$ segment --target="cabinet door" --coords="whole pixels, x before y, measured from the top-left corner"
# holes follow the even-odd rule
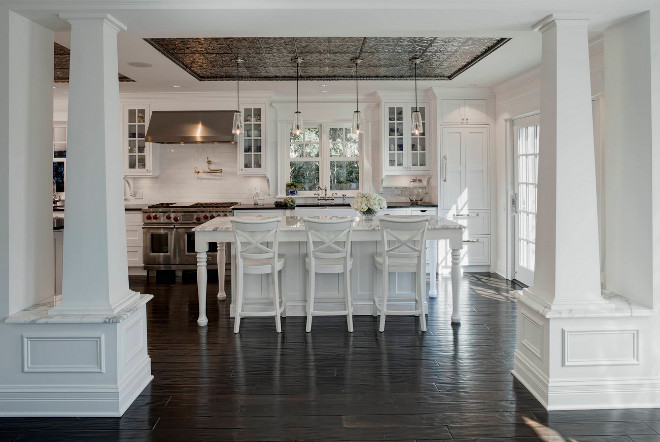
[[[477,128],[464,128],[464,151],[465,177],[464,192],[465,200],[463,201],[462,212],[468,209],[489,209],[488,176],[488,129],[483,127]]]
[[[152,175],[152,150],[151,143],[147,143],[145,139],[150,115],[149,106],[145,105],[132,105],[124,107],[123,119],[122,123],[123,127],[124,163],[124,172],[126,176],[148,176]]]
[[[387,105],[386,110],[385,137],[387,145],[385,155],[385,170],[397,171],[405,170],[406,165],[405,162],[404,137],[404,111],[405,107],[402,105]]]
[[[464,195],[464,180],[463,176],[464,172],[463,146],[465,133],[463,128],[443,128],[441,168],[442,206],[443,210],[453,210],[458,213],[463,210],[467,195]]]
[[[446,99],[442,101],[442,107],[443,123],[456,124],[462,124],[464,118],[463,113],[464,99]]]
[[[464,101],[464,105],[463,118],[465,119],[464,124],[484,124],[488,123],[487,114],[487,100],[483,99],[468,99]]]
[[[464,239],[464,247],[462,252],[461,261],[461,265],[486,265],[490,264],[490,236],[473,236],[467,239]]]
[[[248,175],[261,175],[265,174],[265,160],[264,156],[265,140],[265,106],[247,106],[242,109],[244,132],[239,138],[238,161],[238,166],[239,174]]]
[[[423,132],[418,135],[410,135],[410,146],[408,166],[409,164],[409,170],[419,171],[424,170],[430,170],[429,164],[428,133],[427,129],[426,108],[423,106],[419,106],[419,111],[422,117],[423,127]],[[410,108],[410,114],[412,117],[412,113],[415,109],[414,106]]]

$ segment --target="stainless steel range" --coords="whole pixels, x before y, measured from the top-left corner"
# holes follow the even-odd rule
[[[196,253],[194,249],[194,227],[217,217],[227,217],[232,216],[232,208],[241,203],[235,202],[200,202],[192,204],[180,203],[163,203],[152,205],[143,210],[143,251],[144,267],[148,274],[150,270],[191,270],[196,269]],[[210,268],[218,265],[218,246],[212,243],[209,248],[208,255]],[[229,263],[229,249],[220,244],[220,249],[226,259],[222,260]]]

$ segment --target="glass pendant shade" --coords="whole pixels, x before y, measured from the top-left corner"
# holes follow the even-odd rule
[[[304,132],[304,127],[302,113],[298,111],[296,111],[293,116],[292,133],[294,135],[300,135]]]
[[[421,134],[422,132],[423,134],[423,126],[421,114],[419,110],[416,110],[412,112],[412,118],[411,133],[416,136]]]
[[[361,112],[359,111],[354,111],[353,113],[352,128],[352,133],[355,134],[359,134],[361,129]]]
[[[236,135],[239,135],[243,133],[243,122],[242,115],[240,111],[238,111],[234,113],[233,118],[232,133]]]

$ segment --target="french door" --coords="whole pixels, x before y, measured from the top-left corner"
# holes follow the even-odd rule
[[[537,196],[539,139],[539,116],[535,115],[514,121],[514,129],[513,133],[514,141],[514,189],[513,210],[515,218],[514,231],[514,278],[529,287],[534,284]]]

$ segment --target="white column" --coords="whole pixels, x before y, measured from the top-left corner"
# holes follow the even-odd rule
[[[587,20],[549,16],[534,26],[542,33],[542,65],[540,143],[538,177],[535,282],[523,295],[550,310],[588,308],[605,303],[601,297],[596,185],[587,24]]]
[[[71,23],[71,39],[67,163],[66,220],[64,235],[63,295],[61,304],[51,310],[53,314],[112,314],[138,300],[138,294],[129,290],[128,283],[121,153],[117,44],[117,32],[126,28],[108,14],[81,13],[60,15]]]

